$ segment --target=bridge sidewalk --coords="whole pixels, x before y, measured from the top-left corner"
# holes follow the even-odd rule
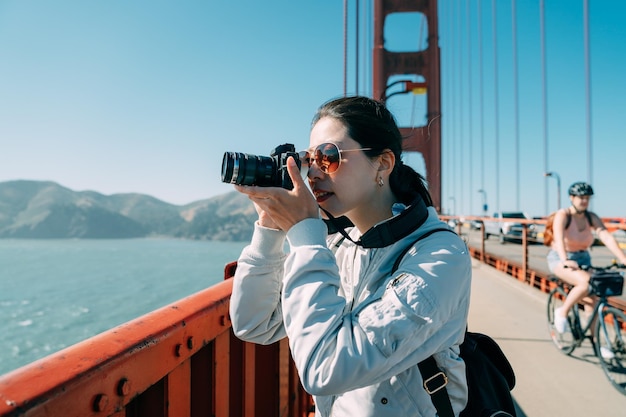
[[[565,416],[572,417],[602,416],[606,417],[626,415],[626,398],[611,386],[594,354],[589,341],[585,342],[568,357],[557,351],[549,336],[546,323],[546,294],[519,282],[510,276],[478,261],[473,259],[473,277],[469,324],[469,330],[488,334],[498,342],[509,359],[516,373],[517,383],[512,393],[520,408],[519,417]]]

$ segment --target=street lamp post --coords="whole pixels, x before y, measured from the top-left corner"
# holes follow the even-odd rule
[[[479,193],[482,195],[482,205],[483,215],[486,216],[487,216],[488,207],[487,202],[487,195],[485,190],[483,189],[479,189],[478,192]]]
[[[557,183],[557,210],[561,208],[561,182],[560,177],[557,172],[550,171],[552,172],[548,172],[544,173],[544,177],[552,177],[556,179]]]

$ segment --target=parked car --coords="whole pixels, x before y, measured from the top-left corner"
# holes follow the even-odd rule
[[[469,221],[469,224],[470,230],[481,230],[483,226],[483,221],[479,219],[473,219]]]
[[[523,225],[520,223],[510,221],[498,220],[496,219],[530,219],[532,218],[522,212],[498,212],[491,216],[497,220],[484,220],[485,239],[486,239],[493,235],[498,237],[500,243],[504,243],[507,241],[511,241],[522,242]],[[537,237],[536,225],[527,225],[527,238],[534,241]]]

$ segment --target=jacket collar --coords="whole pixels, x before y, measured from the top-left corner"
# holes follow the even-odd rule
[[[320,207],[329,218],[325,220],[330,234],[339,232],[346,238],[356,244],[365,248],[380,248],[388,246],[407,236],[419,228],[426,220],[428,216],[428,210],[422,198],[418,196],[406,209],[399,214],[377,224],[364,233],[358,241],[355,241],[346,233],[345,228],[354,226],[346,216],[335,218],[328,212],[324,209]]]

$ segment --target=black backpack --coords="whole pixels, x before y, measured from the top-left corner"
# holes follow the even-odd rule
[[[511,365],[499,346],[492,338],[484,334],[466,331],[464,340],[460,347],[460,357],[465,361],[468,390],[468,402],[466,408],[461,412],[460,417],[515,417],[516,413],[511,391],[515,385],[515,375]],[[454,415],[446,388],[447,378],[444,372],[438,367],[434,358],[431,356],[418,364],[424,383],[424,387],[429,394],[436,408],[439,417],[453,417]],[[416,242],[438,231],[455,232],[449,229],[435,229],[425,233],[403,251],[397,259],[393,267],[392,274],[397,269],[403,257]]]

